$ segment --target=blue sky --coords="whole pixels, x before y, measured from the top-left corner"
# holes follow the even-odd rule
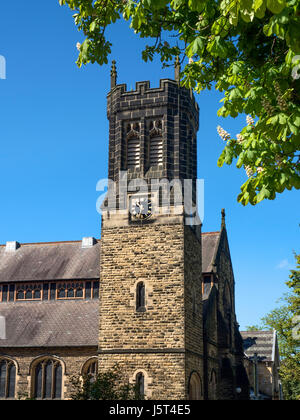
[[[1,3],[0,54],[5,57],[7,64],[7,80],[0,80],[0,166],[1,170],[0,243],[16,240],[22,243],[67,240],[77,240],[84,236],[100,237],[100,217],[96,210],[96,201],[99,195],[96,189],[97,180],[107,177],[108,125],[106,117],[106,98],[110,82],[110,66],[89,65],[79,70],[75,64],[77,56],[76,43],[83,40],[75,27],[69,10],[59,6],[56,0],[23,2],[18,1]],[[204,231],[217,231],[221,221],[221,208],[225,207],[228,234],[236,282],[236,309],[241,328],[258,323],[261,317],[276,306],[276,301],[287,289],[284,284],[294,263],[293,251],[299,252],[299,191],[288,191],[278,196],[275,201],[266,201],[254,207],[242,207],[236,200],[240,186],[246,179],[245,171],[230,167],[218,168],[216,162],[224,146],[215,129],[219,124],[234,135],[239,132],[244,123],[244,118],[224,120],[216,116],[219,106],[220,94],[211,91],[196,96],[200,109],[200,129],[198,135],[198,177],[205,180],[205,204]],[[146,65],[141,58],[141,50],[144,44],[125,24],[119,23],[109,32],[113,43],[112,58],[117,60],[118,82],[134,88],[136,81],[150,80],[152,88],[158,86],[160,78],[173,78],[173,69],[162,69],[159,60]]]

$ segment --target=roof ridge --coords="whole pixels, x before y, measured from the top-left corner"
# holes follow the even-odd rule
[[[268,333],[273,334],[273,330],[243,330],[239,332],[242,333],[256,333],[254,334],[259,333]]]
[[[20,246],[39,245],[52,245],[65,244],[80,243],[83,241],[81,240],[71,240],[67,241],[58,241],[42,242],[24,243],[20,243]],[[0,244],[0,247],[6,247],[6,244]],[[95,238],[97,242],[100,242],[100,239]]]
[[[212,232],[202,232],[202,235],[219,234],[221,233],[221,231],[214,231]]]

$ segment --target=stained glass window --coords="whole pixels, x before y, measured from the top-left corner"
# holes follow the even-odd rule
[[[15,392],[16,372],[16,367],[14,363],[10,360],[8,359],[0,359],[0,399],[9,399],[7,398],[14,399],[15,397]]]
[[[45,359],[36,365],[33,374],[35,384],[34,389],[34,398],[39,399],[61,399],[62,395],[62,367],[59,361],[52,359]]]

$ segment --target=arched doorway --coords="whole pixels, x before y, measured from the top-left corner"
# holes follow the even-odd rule
[[[202,398],[202,385],[200,377],[197,372],[193,372],[190,377],[189,384],[189,400],[201,400]]]

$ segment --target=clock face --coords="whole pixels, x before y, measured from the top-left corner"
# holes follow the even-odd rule
[[[132,219],[135,220],[144,220],[149,218],[152,214],[152,204],[150,199],[146,198],[133,198],[131,202],[131,208],[130,210]]]

